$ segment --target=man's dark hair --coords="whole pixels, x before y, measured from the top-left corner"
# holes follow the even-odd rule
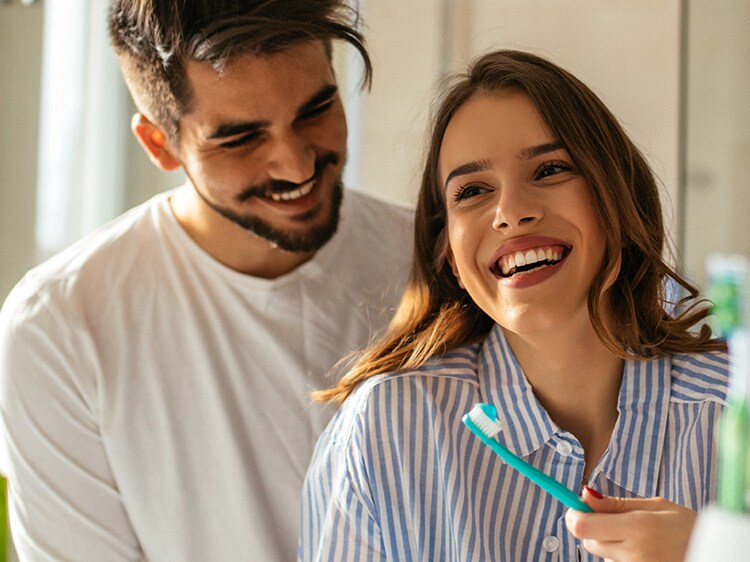
[[[208,62],[219,72],[237,55],[252,54],[259,56],[276,53],[300,42],[317,40],[322,42],[331,57],[333,40],[342,40],[352,45],[362,56],[364,64],[364,84],[370,86],[372,69],[362,34],[358,31],[359,19],[357,11],[340,0],[111,0],[108,19],[110,37],[127,83],[138,109],[177,140],[179,135],[179,120],[189,110],[192,95],[185,75],[185,60]]]

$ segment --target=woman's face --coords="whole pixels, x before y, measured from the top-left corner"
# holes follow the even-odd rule
[[[448,259],[459,282],[481,309],[507,330],[528,335],[590,324],[587,306],[588,291],[604,260],[605,240],[589,186],[577,170],[573,161],[526,95],[515,90],[503,90],[492,94],[477,94],[458,109],[447,128],[441,146],[438,167],[440,181],[445,190],[449,246]]]

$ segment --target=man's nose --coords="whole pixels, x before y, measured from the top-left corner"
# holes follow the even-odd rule
[[[268,157],[267,170],[268,176],[275,180],[282,180],[294,183],[301,183],[306,181],[314,175],[316,154],[311,144],[307,142],[304,138],[293,132],[286,132],[271,140]]]

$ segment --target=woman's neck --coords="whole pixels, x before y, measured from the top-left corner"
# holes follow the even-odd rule
[[[578,330],[567,327],[552,333],[533,335],[522,335],[506,332],[506,336],[537,398],[558,426],[576,436],[584,449],[586,458],[586,474],[588,475],[607,447],[617,419],[617,405],[623,369],[623,360],[609,352],[587,321],[587,327]]]

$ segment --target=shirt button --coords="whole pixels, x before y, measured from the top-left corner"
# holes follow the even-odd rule
[[[556,444],[556,449],[558,453],[564,456],[568,456],[572,453],[573,449],[572,445],[567,441],[561,441]]]
[[[545,551],[549,553],[553,552],[557,550],[559,546],[559,540],[554,536],[549,535],[545,537],[542,542],[542,547]]]

